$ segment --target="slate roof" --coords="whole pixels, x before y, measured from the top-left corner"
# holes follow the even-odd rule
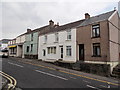
[[[40,31],[39,35],[47,34],[52,32],[56,32],[64,30],[68,30],[69,29],[74,28],[80,25],[85,19],[84,19],[82,20],[81,20],[70,23],[64,25],[58,26],[55,28],[55,26],[53,27],[48,27],[45,29]]]
[[[66,30],[77,27],[84,26],[97,22],[104,21],[104,20],[108,20],[108,19],[115,11],[116,10],[105,13],[95,16],[91,17],[88,19],[84,19],[70,23],[63,25],[56,27],[58,28],[52,27],[53,28],[47,27],[46,29],[42,30],[41,30],[39,35],[48,34],[49,33],[56,32],[64,30]]]
[[[116,10],[105,13],[95,16],[91,17],[87,19],[80,25],[78,26],[85,26],[93,23],[102,21],[107,20],[108,20],[111,15],[115,12],[115,11]]]
[[[2,39],[1,41],[0,39],[0,43],[7,43],[12,39]]]

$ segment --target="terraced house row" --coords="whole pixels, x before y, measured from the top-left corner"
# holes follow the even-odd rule
[[[48,25],[35,29],[36,30],[27,29],[27,32],[21,35],[10,41],[9,42],[9,56],[13,56],[18,57],[35,59],[39,59],[43,61],[51,62],[55,62],[68,63],[79,68],[84,70],[89,68],[93,69],[93,72],[97,67],[97,71],[101,71],[108,72],[112,73],[113,68],[120,63],[120,18],[117,10],[113,10],[115,11],[112,11],[95,16],[91,17],[88,13],[85,14],[85,18],[81,20],[69,23],[64,25],[54,24],[54,21],[50,20]],[[102,71],[101,69],[102,66]]]

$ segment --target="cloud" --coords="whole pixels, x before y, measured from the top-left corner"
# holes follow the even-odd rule
[[[114,6],[118,5],[117,4],[116,0],[106,0],[106,2],[103,1],[105,0],[98,0],[97,2],[93,0],[91,1],[93,2],[89,2],[89,0],[84,0],[84,2],[83,2],[80,0],[74,0],[74,3],[73,0],[58,0],[60,1],[52,0],[47,0],[41,1],[43,0],[38,1],[34,0],[35,1],[29,0],[29,2],[22,0],[19,3],[18,1],[20,0],[13,1],[15,2],[10,2],[11,0],[10,1],[6,0],[4,1],[2,0],[2,7],[0,7],[0,11],[2,11],[2,15],[0,12],[0,17],[2,17],[2,25],[0,24],[0,28],[2,26],[2,38],[14,38],[19,35],[25,32],[26,32],[27,28],[35,29],[48,24],[48,21],[51,19],[55,21],[55,23],[59,22],[61,24],[59,25],[69,23],[74,21],[79,20],[84,18],[84,13],[88,12],[92,16],[94,16],[98,14],[113,10]]]

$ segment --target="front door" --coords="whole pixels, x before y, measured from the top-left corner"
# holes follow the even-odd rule
[[[80,60],[84,61],[84,44],[79,44],[79,60]]]
[[[60,46],[60,58],[63,59],[63,46]]]

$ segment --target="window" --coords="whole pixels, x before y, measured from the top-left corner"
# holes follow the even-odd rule
[[[48,54],[56,54],[56,47],[48,47]]]
[[[33,50],[33,44],[31,44],[31,53]]]
[[[53,53],[56,54],[56,47],[52,47],[55,49],[53,49]]]
[[[55,33],[55,42],[58,42],[59,38],[58,37],[58,33]]]
[[[67,33],[67,40],[71,40],[71,30],[68,30]]]
[[[46,52],[44,48],[43,50],[43,56],[47,55],[46,54]]]
[[[66,56],[71,56],[71,46],[66,46]]]
[[[33,32],[31,35],[31,41],[33,41]]]
[[[27,46],[26,52],[29,52],[29,46]]]
[[[48,42],[47,41],[47,35],[45,35],[44,39],[44,43]]]
[[[93,56],[97,56],[96,57],[98,56],[98,58],[101,54],[100,47],[100,43],[94,43],[93,46]]]
[[[92,37],[100,37],[100,25],[98,23],[97,25],[93,25],[92,28]]]
[[[48,47],[48,54],[50,54],[50,47]]]

